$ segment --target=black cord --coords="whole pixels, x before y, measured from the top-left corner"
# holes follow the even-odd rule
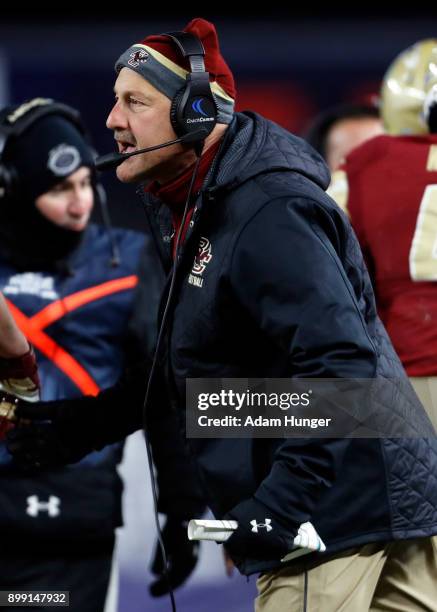
[[[175,249],[175,253],[168,295],[161,322],[152,363],[148,379],[143,405],[143,420],[145,431],[145,437],[149,470],[151,482],[156,527],[158,540],[163,560],[164,572],[169,589],[169,595],[171,600],[172,612],[176,612],[176,605],[173,590],[171,586],[170,579],[168,572],[168,563],[158,515],[158,506],[155,477],[153,466],[151,450],[147,432],[147,409],[152,381],[155,373],[159,350],[161,345],[167,318],[171,303],[176,277],[176,272],[182,235],[186,220],[195,180],[197,176],[201,157],[201,149],[195,148],[197,158],[191,179],[185,205],[182,219],[177,236]]]
[[[120,252],[118,246],[114,237],[112,225],[108,207],[106,193],[101,183],[97,183],[96,186],[97,199],[99,204],[104,225],[108,235],[111,251],[111,267],[118,267],[121,262]]]

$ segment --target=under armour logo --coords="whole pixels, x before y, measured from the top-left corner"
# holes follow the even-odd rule
[[[48,513],[48,516],[52,518],[58,516],[60,513],[59,505],[60,507],[61,500],[59,497],[51,495],[48,501],[40,501],[38,495],[32,495],[27,498],[27,506],[26,513],[30,516],[34,517],[38,517],[40,511]]]
[[[258,529],[261,528],[265,528],[267,532],[271,531],[273,528],[271,525],[271,519],[267,518],[266,518],[264,523],[257,523],[256,519],[249,521],[252,526],[251,532],[258,533]]]

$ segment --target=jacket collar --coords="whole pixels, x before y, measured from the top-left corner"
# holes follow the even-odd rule
[[[232,188],[259,174],[270,171],[293,171],[305,176],[325,190],[329,184],[330,178],[329,170],[320,155],[304,140],[292,134],[283,128],[253,112],[248,111],[243,113],[236,113],[226,133],[221,147],[216,159],[218,163],[214,165],[214,176],[210,174],[208,183],[203,187],[209,189]]]

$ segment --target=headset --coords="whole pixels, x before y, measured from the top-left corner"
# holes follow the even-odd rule
[[[204,59],[205,51],[201,40],[191,33],[183,32],[170,32],[163,35],[172,40],[184,58],[188,58],[190,65],[190,72],[187,76],[185,85],[178,91],[172,101],[170,113],[170,118],[173,129],[179,137],[190,134],[200,127],[204,128],[204,134],[200,134],[198,139],[202,140],[211,133],[217,122],[217,116],[218,112],[216,100],[212,92],[209,80],[209,74],[205,69]]]
[[[209,82],[209,74],[205,69],[204,59],[205,51],[201,40],[191,33],[183,32],[173,32],[160,35],[166,36],[173,41],[184,58],[188,58],[190,65],[190,71],[187,75],[185,84],[176,94],[171,102],[170,115],[171,124],[178,138],[156,145],[134,151],[130,153],[109,153],[98,158],[95,163],[96,169],[102,171],[114,168],[130,157],[170,146],[179,142],[193,143],[196,155],[200,157],[205,139],[213,130],[217,122],[218,114],[217,104]],[[197,175],[197,166],[193,172]]]
[[[11,141],[18,138],[32,126],[32,125],[43,117],[50,115],[58,115],[65,118],[75,125],[75,126],[88,142],[90,142],[89,135],[82,122],[79,111],[67,105],[56,102],[48,98],[35,98],[26,102],[15,108],[6,108],[0,115],[0,200],[9,197],[13,196],[18,186],[19,178],[17,171],[12,164],[6,164],[3,159],[5,150]]]

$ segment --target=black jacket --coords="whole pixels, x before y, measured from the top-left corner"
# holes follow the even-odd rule
[[[170,390],[174,416],[183,424],[186,378],[301,377],[387,378],[386,409],[396,411],[404,404],[412,405],[427,437],[399,439],[222,439],[188,440],[210,505],[216,517],[231,516],[247,527],[248,520],[271,518],[276,526],[264,543],[259,540],[260,554],[244,541],[234,555],[241,572],[248,574],[277,567],[283,543],[289,547],[299,524],[311,520],[331,553],[369,542],[428,536],[437,533],[437,443],[434,431],[405,379],[404,371],[377,316],[371,285],[355,237],[345,216],[324,192],[330,178],[326,166],[310,146],[276,125],[256,115],[247,113],[236,115],[198,200],[178,265],[167,342],[160,360]],[[164,208],[154,201],[146,204],[164,269],[168,264],[168,230]],[[140,386],[127,383],[101,395],[100,408],[107,410],[128,393],[133,405],[139,406]],[[140,425],[141,411],[138,407],[126,415],[125,427],[130,430]],[[102,443],[116,434],[102,434]]]

